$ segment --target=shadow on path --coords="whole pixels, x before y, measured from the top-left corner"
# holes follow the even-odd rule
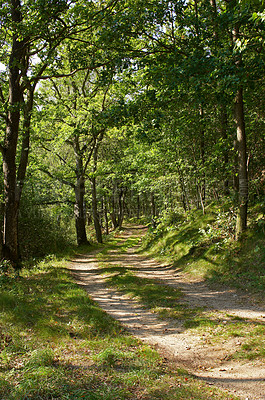
[[[107,288],[101,275],[102,269],[98,270],[98,262],[94,254],[85,256],[81,255],[71,262],[69,268],[78,282],[100,306],[104,310],[124,325],[131,333],[156,347],[175,363],[186,368],[195,376],[211,384],[222,387],[250,400],[265,400],[265,365],[257,361],[253,362],[245,361],[241,362],[228,360],[229,350],[235,350],[239,338],[233,337],[222,344],[210,344],[198,333],[192,333],[184,329],[181,323],[159,320],[154,313],[147,310],[135,300],[130,298],[111,288]],[[265,310],[250,304],[247,299],[239,295],[235,290],[225,289],[210,289],[204,282],[198,281],[189,282],[185,276],[180,271],[176,271],[167,265],[161,265],[154,260],[142,256],[134,252],[134,248],[129,248],[126,253],[121,254],[112,251],[100,264],[113,264],[113,269],[132,269],[137,276],[159,280],[165,284],[179,288],[184,292],[184,298],[186,303],[191,306],[200,306],[222,313],[232,315],[249,320],[258,320],[265,323]],[[132,230],[127,228],[125,235],[123,231],[123,240],[128,239]],[[139,233],[139,228],[134,228],[134,233]]]

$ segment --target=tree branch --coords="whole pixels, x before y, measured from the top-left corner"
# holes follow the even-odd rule
[[[39,170],[47,175],[51,178],[60,182],[66,185],[71,187],[71,188],[75,189],[75,185],[74,184],[70,182],[65,180],[65,179],[55,176],[51,173],[49,172],[51,171],[46,170],[43,168],[39,168]]]
[[[86,97],[85,88],[85,86],[89,76],[90,71],[89,69],[87,70],[82,86],[82,90],[81,88],[83,96]]]
[[[75,119],[76,117],[72,112],[72,108],[67,105],[62,97],[61,93],[58,87],[54,81],[52,77],[51,79],[55,92],[57,93],[59,99],[72,117],[73,118]],[[68,124],[66,125],[70,126],[72,125]],[[61,120],[61,122],[62,122],[66,123],[65,122]]]
[[[0,89],[0,99],[2,103],[5,103],[5,100],[2,90],[1,86]]]
[[[62,201],[58,200],[51,201],[53,200],[49,201],[42,201],[34,202],[34,205],[50,205],[61,204],[65,204],[69,203],[69,204],[73,205],[76,203],[70,200],[64,200],[66,201],[60,200]]]
[[[90,161],[93,154],[93,153],[95,146],[95,142],[94,145],[91,146],[91,149],[88,155],[85,165],[83,169],[84,173],[85,174]]]
[[[79,68],[78,68],[69,73],[55,74],[48,75],[44,76],[34,77],[31,79],[32,81],[41,80],[45,80],[55,78],[71,77],[72,76],[76,73],[80,71],[83,71],[88,69],[88,67],[81,67]],[[97,68],[103,65],[99,65],[94,68]]]
[[[67,163],[65,159],[59,154],[58,153],[54,153],[63,164],[68,166],[69,169],[75,172],[77,171],[72,167],[69,165],[67,165]],[[52,152],[52,150],[47,147],[43,144],[41,145],[43,146],[41,146],[44,150],[48,152]],[[73,143],[67,140],[66,142],[65,140],[65,143],[70,144],[73,148]]]

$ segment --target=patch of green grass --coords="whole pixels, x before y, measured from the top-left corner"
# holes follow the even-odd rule
[[[102,261],[104,261],[108,259],[108,252],[113,250],[119,252],[117,253],[121,254],[126,252],[128,248],[135,246],[139,243],[140,239],[137,235],[133,235],[128,237],[127,236],[123,236],[123,231],[118,231],[120,232],[112,233],[112,234],[103,245],[96,245],[96,247],[100,250],[96,255],[97,260]]]
[[[244,352],[243,357],[241,356],[242,358],[246,358],[245,357],[251,360],[254,359],[262,357],[264,358],[265,354],[265,341],[263,340],[262,346],[259,339],[251,339],[242,345],[242,349]],[[240,356],[240,352],[238,355]],[[264,331],[263,335],[265,333]]]
[[[6,400],[48,400],[52,399],[69,400],[108,400],[143,399],[186,400],[199,399],[228,400],[228,395],[199,382],[185,372],[176,370],[153,349],[127,333],[122,326],[99,308],[82,289],[75,284],[69,272],[65,267],[67,260],[58,260],[54,257],[28,270],[23,270],[20,279],[10,276],[1,281],[0,302],[0,398]],[[172,294],[172,298],[164,299],[165,304],[172,303],[179,293]],[[152,291],[153,304],[158,295],[155,286]],[[146,295],[142,286],[142,297]]]
[[[195,316],[198,309],[190,309],[185,304],[181,304],[179,301],[182,296],[182,294],[180,290],[161,283],[160,281],[154,279],[140,278],[133,274],[132,269],[129,269],[123,266],[104,263],[100,264],[100,272],[108,276],[104,279],[108,285],[116,288],[126,294],[136,299],[153,312],[157,313],[163,319],[172,318],[179,321],[187,318],[191,319]]]
[[[191,318],[186,319],[183,324],[186,329],[201,329],[201,331],[205,331],[205,328],[210,328],[212,329],[219,325],[219,321],[218,320],[214,320],[208,317],[197,313],[194,318],[190,319]],[[208,329],[207,329],[208,331],[210,330]]]
[[[219,313],[211,313],[203,311],[202,315],[199,313],[191,320],[186,320],[184,326],[189,329],[193,329],[205,334],[206,332],[208,338],[214,343],[233,338],[238,338],[238,342],[234,352],[229,358],[242,359],[265,359],[265,324],[261,322],[228,315],[222,315]]]
[[[262,324],[252,324],[252,326],[248,326],[244,331],[244,335],[242,335],[242,330],[239,334],[240,337],[244,336],[244,341],[238,350],[234,353],[232,357],[238,359],[247,359],[251,360],[258,359],[265,359],[265,324],[261,325]]]
[[[99,263],[98,265],[100,268],[100,274],[108,274],[106,275],[118,273],[120,274],[124,274],[128,272],[128,268],[123,266],[122,264],[111,264],[107,262],[102,262],[104,263]]]

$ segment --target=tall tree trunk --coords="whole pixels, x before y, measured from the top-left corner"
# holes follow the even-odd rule
[[[229,194],[229,186],[228,173],[227,169],[229,160],[227,146],[227,135],[228,121],[226,107],[224,104],[221,104],[221,111],[220,115],[221,125],[221,133],[224,144],[223,157],[224,169],[225,173],[223,187],[224,185],[224,194],[227,195]]]
[[[108,212],[108,206],[106,196],[104,196],[103,200],[104,212],[103,210],[104,214],[105,228],[105,232],[107,236],[109,233],[109,229]]]
[[[244,117],[243,94],[243,89],[240,87],[236,95],[235,106],[235,118],[237,129],[238,160],[238,172],[239,194],[239,208],[237,218],[236,230],[236,234],[237,240],[242,233],[246,230],[247,226],[247,218],[248,196],[248,179],[247,162],[246,139],[245,126]]]
[[[3,160],[4,190],[4,213],[3,236],[3,243],[2,250],[3,256],[6,260],[10,261],[15,268],[20,268],[20,261],[18,237],[18,219],[19,205],[21,194],[17,181],[16,159],[20,117],[20,110],[22,95],[20,80],[21,78],[20,69],[23,62],[23,57],[25,49],[25,42],[14,33],[9,63],[9,103],[6,126],[6,134],[3,147],[1,149]],[[20,10],[20,0],[12,0],[11,5],[11,15],[15,30],[17,24],[21,22],[22,18]]]
[[[98,210],[97,198],[96,181],[97,160],[98,158],[98,147],[103,137],[103,132],[99,137],[97,142],[94,148],[93,155],[93,163],[94,161],[93,168],[93,174],[91,180],[92,200],[92,210],[94,225],[96,236],[97,241],[98,243],[102,243],[103,242],[102,233],[99,215]]]
[[[140,217],[140,196],[138,193],[137,198],[137,218],[139,221]]]
[[[27,93],[26,100],[22,96],[23,114],[24,118],[23,122],[22,141],[20,157],[20,160],[17,173],[17,183],[19,195],[19,200],[21,197],[25,179],[28,162],[29,151],[30,145],[30,129],[32,113],[33,105],[34,91],[36,85],[32,85],[34,86],[28,88]]]
[[[99,214],[98,215],[97,200],[96,183],[96,179],[94,175],[91,179],[92,199],[92,210],[94,225],[95,230],[96,234],[96,238],[98,243],[102,243],[103,242]]]
[[[114,229],[118,228],[119,224],[118,221],[117,208],[116,203],[116,199],[117,185],[116,181],[114,181],[113,186],[112,192],[111,205],[112,210],[111,213],[111,217],[113,228]]]
[[[237,132],[238,165],[238,182],[239,186],[238,199],[238,211],[236,227],[236,238],[239,239],[242,233],[246,230],[247,226],[248,193],[247,151],[245,126],[244,115],[244,110],[243,89],[242,85],[237,88],[235,100],[235,120]],[[239,37],[239,26],[238,22],[233,30],[233,43],[236,47],[236,42]],[[239,69],[242,64],[242,58],[241,54],[237,54],[235,60],[235,64]]]
[[[76,170],[75,168],[76,179],[76,183],[74,187],[75,195],[75,201],[74,212],[75,220],[76,234],[77,242],[78,246],[85,244],[89,244],[88,243],[86,231],[86,219],[84,203],[85,189],[84,167],[83,164],[83,155],[80,150],[79,135],[75,135],[73,139],[72,144],[75,156]],[[76,106],[74,101],[73,107],[75,110]]]
[[[155,200],[154,193],[152,192],[150,193],[151,205],[151,213],[152,219],[155,219],[156,215],[156,209]]]
[[[186,213],[187,209],[190,210],[190,206],[188,197],[186,187],[184,178],[182,170],[180,166],[179,160],[178,162],[177,160],[176,165],[179,177],[179,180],[182,192],[182,200],[183,208]],[[178,157],[179,159],[179,155],[178,153]]]
[[[118,202],[119,211],[118,214],[118,227],[121,228],[122,228],[122,226],[124,218],[125,200],[126,189],[121,188],[120,190]]]
[[[202,176],[201,180],[201,184],[199,189],[201,201],[201,203],[205,201],[206,191],[206,186],[205,167],[205,128],[204,115],[204,111],[202,106],[201,105],[199,109],[200,121],[200,146],[201,158],[202,172],[201,176]],[[204,206],[203,209],[204,211]]]
[[[77,182],[75,186],[75,204],[74,208],[75,222],[76,232],[77,242],[78,246],[85,244],[88,244],[87,236],[86,231],[86,220],[84,204],[85,186],[85,182],[83,177],[81,176],[77,181]]]
[[[15,166],[12,165],[12,157],[9,152],[3,156],[4,185],[5,191],[4,223],[3,228],[3,244],[2,248],[3,258],[11,262],[12,265],[16,268],[20,268],[20,259],[18,241],[18,218],[19,204],[16,183],[16,174],[14,174]]]
[[[239,186],[238,171],[238,163],[239,165],[238,156],[238,143],[236,138],[235,137],[233,145],[234,149],[234,155],[233,160],[234,164],[233,177],[233,188],[235,192],[237,200],[238,201]]]

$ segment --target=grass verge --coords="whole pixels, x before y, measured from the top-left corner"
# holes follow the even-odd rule
[[[162,260],[172,263],[176,269],[180,269],[188,273],[205,278],[212,282],[225,284],[255,293],[259,298],[264,300],[265,284],[265,220],[262,205],[257,205],[249,210],[249,225],[248,229],[239,241],[235,241],[234,234],[235,230],[236,214],[231,204],[226,203],[221,206],[213,204],[207,207],[205,216],[200,210],[192,211],[184,216],[173,213],[161,220],[155,229],[150,228],[144,240],[143,248],[147,254]]]

